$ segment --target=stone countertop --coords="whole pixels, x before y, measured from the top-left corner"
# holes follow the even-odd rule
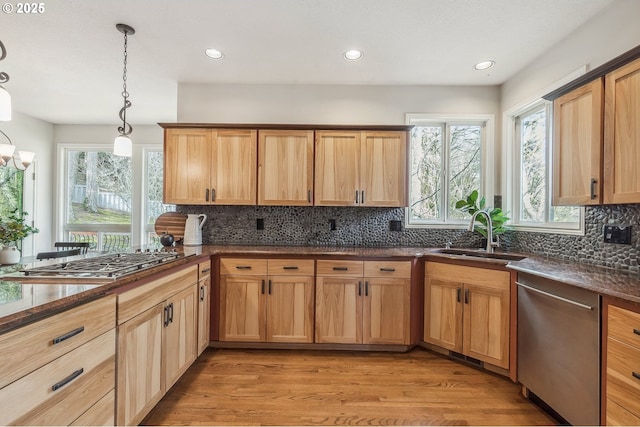
[[[343,247],[321,246],[262,246],[258,245],[254,246],[244,245],[202,245],[201,252],[211,255],[228,256],[334,256],[366,258],[411,258],[422,257],[430,249],[421,247]],[[184,252],[192,250],[188,247],[183,247]]]

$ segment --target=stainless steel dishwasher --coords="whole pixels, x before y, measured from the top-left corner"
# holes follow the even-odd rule
[[[598,294],[576,287],[533,275],[518,272],[518,350],[517,369],[518,381],[572,425],[599,425],[600,417],[600,353],[599,348],[600,326],[600,298]]]

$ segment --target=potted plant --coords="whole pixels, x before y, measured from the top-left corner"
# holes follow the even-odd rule
[[[505,225],[509,218],[500,208],[493,208],[491,209],[486,207],[486,200],[483,195],[478,201],[479,195],[478,190],[474,190],[466,199],[458,200],[455,205],[456,209],[468,213],[472,215],[480,210],[487,210],[492,222],[492,235],[496,237],[496,241],[499,241],[498,236],[502,234],[506,231]],[[480,215],[475,218],[481,225],[475,228],[484,238],[486,241],[487,237],[487,220],[485,216]]]
[[[36,233],[40,230],[25,223],[25,219],[28,214],[25,212],[19,217],[17,209],[6,217],[0,218],[0,243],[4,247],[0,251],[0,264],[14,264],[19,262],[20,258],[20,253],[15,245],[23,239],[33,233]]]

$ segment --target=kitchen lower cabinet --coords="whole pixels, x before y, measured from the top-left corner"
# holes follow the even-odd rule
[[[362,344],[388,344],[407,345],[410,339],[410,293],[411,261],[360,261],[338,260],[318,260],[317,265],[316,292],[316,342],[323,343]]]
[[[198,288],[198,337],[197,354],[198,356],[208,347],[210,338],[210,318],[211,296],[211,260],[199,263]]]
[[[604,324],[602,340],[603,346],[602,358],[604,371],[602,388],[603,404],[601,420],[603,425],[640,425],[640,334],[640,305],[624,302],[610,298],[605,298],[603,310]]]
[[[508,370],[509,361],[510,272],[434,262],[425,262],[424,341],[442,348],[468,356]]]
[[[2,405],[0,412],[0,425],[69,425],[80,419],[89,419],[91,409],[100,402],[107,414],[100,422],[113,423],[116,358],[115,353],[116,338],[115,327],[115,296],[107,296],[42,320],[0,335],[0,367],[2,382],[0,386],[0,401]]]
[[[118,372],[116,418],[118,425],[139,424],[148,413],[196,358],[197,346],[197,317],[198,269],[196,265],[191,265],[139,286],[118,295]]]
[[[221,261],[221,292],[220,341],[303,343],[313,342],[313,278],[314,260],[264,259],[246,259],[224,258]]]

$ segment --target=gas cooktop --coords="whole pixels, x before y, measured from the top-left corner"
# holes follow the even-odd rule
[[[104,255],[37,267],[28,268],[21,270],[24,278],[31,278],[35,279],[52,278],[76,281],[83,279],[87,281],[95,281],[114,280],[120,277],[187,256],[178,252],[153,251],[145,252],[121,253]]]

